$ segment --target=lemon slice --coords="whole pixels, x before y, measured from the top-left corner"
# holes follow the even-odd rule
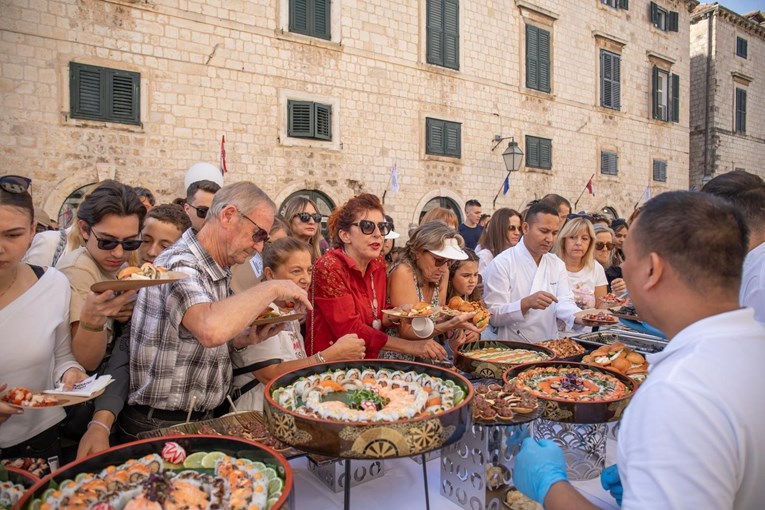
[[[266,508],[269,510],[274,506],[277,501],[278,501],[279,497],[275,497],[268,499]]]
[[[188,455],[183,464],[184,468],[191,469],[197,469],[202,467],[202,461],[208,453],[206,452],[198,452]]]
[[[274,479],[278,479],[278,477],[277,473],[273,468],[267,467],[266,467],[264,471],[264,474],[269,481],[273,480]]]
[[[275,496],[277,497],[281,495],[283,488],[284,484],[282,480],[278,477],[270,480],[267,486],[269,498]]]
[[[222,452],[211,452],[204,456],[204,457],[201,461],[201,467],[206,468],[215,468],[216,462],[220,459],[226,457],[226,454]]]

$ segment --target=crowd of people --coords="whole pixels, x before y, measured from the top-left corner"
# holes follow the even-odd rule
[[[190,182],[184,198],[158,205],[151,191],[111,180],[100,182],[80,204],[73,224],[66,230],[41,230],[29,190],[29,178],[0,176],[0,384],[42,390],[62,382],[67,388],[93,374],[109,374],[115,380],[98,399],[63,411],[59,408],[28,413],[0,402],[0,457],[83,457],[146,432],[191,420],[205,420],[231,410],[262,410],[264,383],[288,371],[333,360],[388,358],[438,363],[465,342],[495,337],[533,343],[587,331],[576,313],[583,309],[606,308],[605,295],[629,296],[642,316],[673,342],[652,360],[652,374],[630,405],[620,430],[618,467],[605,471],[604,484],[630,508],[753,508],[765,505],[765,490],[755,482],[765,475],[765,411],[754,403],[759,390],[748,383],[765,351],[765,185],[759,177],[738,170],[711,180],[701,193],[671,192],[648,201],[627,220],[572,210],[566,198],[551,193],[521,211],[502,208],[485,215],[478,200],[467,201],[462,225],[451,209],[431,208],[401,246],[394,246],[400,236],[377,195],[361,193],[333,210],[327,221],[328,239],[322,234],[323,215],[308,197],[294,197],[278,215],[275,203],[254,183],[240,182],[223,186],[215,179]],[[567,485],[562,454],[552,443],[527,441],[518,459],[515,472],[517,487],[549,508],[585,508],[588,504]],[[424,329],[382,312],[401,305],[445,305],[454,297],[483,302],[492,314],[487,328],[473,323],[476,312],[462,313]],[[122,269],[148,262],[187,276],[169,283],[125,292],[92,292],[93,283],[115,280]],[[306,319],[254,326],[253,322],[267,309],[304,311]],[[685,504],[689,492],[698,505]]]

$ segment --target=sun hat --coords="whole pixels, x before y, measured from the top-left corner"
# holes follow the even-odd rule
[[[220,170],[220,168],[210,163],[202,162],[197,162],[190,167],[187,172],[184,179],[184,191],[187,190],[190,185],[201,180],[209,180],[223,187],[224,183],[223,176]]]
[[[456,238],[448,238],[444,240],[444,245],[440,249],[434,250],[427,250],[435,255],[446,259],[457,260],[466,260],[469,256],[460,247]]]
[[[384,239],[392,240],[396,239],[400,237],[400,234],[392,230],[385,236],[384,235]]]

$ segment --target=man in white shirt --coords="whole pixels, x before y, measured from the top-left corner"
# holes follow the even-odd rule
[[[738,170],[717,176],[711,180],[702,188],[702,192],[710,193],[725,199],[732,203],[744,216],[750,231],[748,247],[748,253],[744,262],[744,271],[739,296],[741,305],[754,309],[755,319],[761,324],[765,326],[765,181],[760,177],[742,170]]]
[[[635,394],[623,417],[618,442],[618,470],[607,467],[601,480],[605,488],[612,490],[624,509],[752,510],[765,508],[765,409],[756,377],[765,358],[765,329],[753,319],[753,310],[739,307],[738,293],[747,246],[748,229],[742,216],[730,203],[705,193],[667,192],[645,203],[624,244],[626,258],[622,267],[630,295],[640,316],[666,333],[671,342],[663,352],[648,356],[651,373]],[[595,508],[567,482],[564,456],[554,442],[528,440],[515,460],[514,485],[550,510]]]
[[[550,251],[559,230],[558,210],[542,201],[531,206],[522,227],[523,237],[517,245],[504,251],[492,260],[484,274],[484,300],[492,314],[490,321],[491,325],[498,328],[498,338],[516,340],[531,343],[558,338],[557,322],[561,320],[567,330],[573,329],[575,319],[574,314],[580,310],[576,305],[568,280],[568,274],[564,262]]]

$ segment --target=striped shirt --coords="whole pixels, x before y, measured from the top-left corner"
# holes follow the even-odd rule
[[[184,314],[191,306],[224,300],[229,296],[230,272],[222,268],[199,243],[193,231],[189,228],[179,240],[156,258],[155,264],[190,276],[171,284],[148,287],[140,291],[133,313],[130,346],[130,392],[128,403],[148,406],[159,409],[188,411],[192,406],[194,411],[210,411],[224,401],[232,382],[232,367],[228,344],[206,349],[181,323]]]

